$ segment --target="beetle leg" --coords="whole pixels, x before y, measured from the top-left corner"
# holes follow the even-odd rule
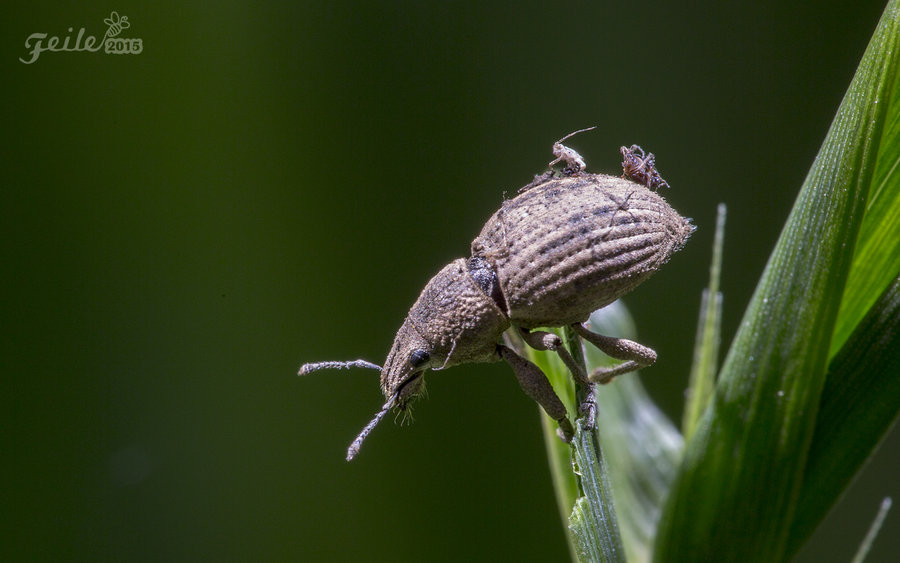
[[[530,331],[519,328],[520,334],[528,345],[538,350],[547,350],[556,352],[579,383],[588,382],[587,375],[584,371],[574,360],[568,350],[563,346],[562,339],[555,334],[542,331]]]
[[[555,393],[546,376],[536,365],[515,353],[511,348],[503,345],[497,345],[497,352],[512,368],[524,392],[539,404],[550,417],[557,421],[559,428],[558,433],[561,439],[569,444],[575,433],[567,417],[567,412],[565,406]]]
[[[576,333],[612,358],[625,361],[619,365],[607,368],[597,368],[588,376],[591,381],[602,384],[609,383],[615,377],[653,364],[658,359],[655,351],[636,342],[627,339],[610,337],[591,332],[583,324],[577,323],[571,326]]]
[[[556,352],[572,374],[577,383],[587,389],[584,399],[579,406],[579,414],[586,417],[585,428],[593,429],[596,417],[595,393],[594,382],[589,379],[588,375],[581,366],[574,359],[567,349],[563,345],[562,340],[557,334],[541,331],[528,331],[519,327],[520,333],[527,344],[538,350],[548,350]]]

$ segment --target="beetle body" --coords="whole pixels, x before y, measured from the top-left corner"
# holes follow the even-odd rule
[[[572,149],[557,150],[553,152],[567,163],[565,174],[546,173],[521,190],[518,196],[504,202],[471,245],[471,258],[453,260],[428,282],[399,329],[381,372],[381,388],[387,400],[383,408],[356,439],[348,450],[348,460],[356,455],[364,438],[390,408],[404,408],[424,389],[423,374],[429,369],[437,370],[464,363],[508,361],[524,390],[558,421],[563,439],[571,438],[571,427],[565,409],[539,368],[499,342],[502,333],[513,326],[533,348],[556,350],[581,384],[606,383],[617,375],[654,363],[656,352],[635,342],[593,334],[582,325],[593,311],[610,303],[644,282],[682,246],[695,228],[646,185],[624,178],[583,172],[583,160]],[[577,333],[609,355],[625,362],[584,375],[555,335],[532,329],[570,325]],[[328,367],[379,367],[359,359],[355,362],[327,362],[303,365],[300,374]],[[661,182],[654,167],[639,178],[643,180],[650,172]]]

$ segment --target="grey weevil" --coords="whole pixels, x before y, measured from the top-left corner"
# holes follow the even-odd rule
[[[654,156],[633,145],[629,150],[622,146],[624,177],[586,173],[584,160],[577,152],[561,144],[575,132],[554,143],[550,170],[522,188],[517,196],[504,202],[471,244],[471,257],[453,260],[428,282],[397,333],[383,367],[364,361],[307,363],[299,369],[300,376],[320,369],[362,367],[381,371],[381,387],[387,402],[348,447],[347,460],[354,459],[367,435],[392,408],[403,409],[424,390],[424,373],[466,363],[507,361],[524,391],[558,423],[560,437],[568,443],[574,434],[566,409],[539,368],[499,340],[510,326],[534,349],[555,351],[581,384],[607,383],[617,376],[655,363],[657,352],[634,341],[591,333],[584,324],[592,312],[622,297],[648,278],[684,244],[695,228],[650,187],[668,186],[656,171]],[[558,336],[535,328],[571,326],[576,334],[622,364],[587,373],[574,361]],[[580,407],[592,428],[595,417],[590,399]],[[560,174],[551,166],[563,160],[566,166]]]

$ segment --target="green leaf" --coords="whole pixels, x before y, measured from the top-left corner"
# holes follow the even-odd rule
[[[688,446],[661,522],[654,555],[658,561],[781,561],[787,553],[789,534],[798,504],[837,318],[877,161],[881,137],[896,76],[898,56],[898,12],[896,2],[890,2],[794,206],[726,358],[714,396]]]
[[[703,291],[692,365],[684,414],[683,427],[685,439],[690,439],[694,432],[702,414],[708,405],[713,392],[718,365],[718,358],[721,334],[722,295],[718,288],[721,275],[722,253],[726,212],[726,206],[720,203],[718,209],[711,264],[709,286]]]
[[[832,357],[838,352],[854,329],[878,297],[900,271],[900,192],[900,103],[896,103],[897,86],[894,82],[890,95],[879,101],[888,105],[887,125],[884,130],[879,148],[878,162],[853,262],[845,291],[831,348]]]
[[[871,547],[874,542],[889,511],[892,504],[892,499],[888,497],[883,499],[875,518],[871,525],[867,534],[860,546],[851,563],[863,563]]]
[[[658,514],[679,458],[682,445],[681,437],[645,394],[636,377],[630,374],[615,384],[603,387],[598,395],[597,432],[584,432],[582,419],[576,422],[576,436],[572,447],[564,445],[556,435],[556,423],[546,416],[542,416],[548,455],[560,510],[569,524],[569,537],[574,559],[578,561],[626,561],[625,554],[633,561],[647,560]],[[576,415],[576,395],[572,377],[556,353],[539,352],[524,346],[517,337],[511,342],[543,370],[572,415]],[[623,305],[616,303],[592,315],[592,329],[605,334],[630,335],[634,332],[631,320]],[[633,544],[623,548],[613,496],[626,500],[621,505],[628,516],[627,528]],[[584,364],[585,348],[572,331],[566,331],[565,336],[570,352],[577,362]],[[586,346],[591,368],[611,361],[591,346]],[[615,451],[616,468],[611,469],[600,447],[601,441]],[[620,490],[613,493],[610,482],[618,479]]]
[[[808,463],[797,513],[790,535],[789,554],[794,554],[809,537],[895,420],[900,408],[900,276],[898,276],[878,300],[839,353],[830,364],[814,436],[809,453]]]
[[[578,560],[582,562],[624,563],[626,559],[619,530],[609,475],[609,469],[601,448],[598,433],[591,429],[585,429],[583,418],[576,421],[576,433],[572,442],[573,450],[573,470],[578,477],[578,485],[582,495],[576,502],[569,521]],[[568,351],[583,373],[587,373],[584,350],[582,341],[570,327],[564,327],[563,332]],[[583,405],[594,386],[582,386],[576,383],[576,404]]]
[[[572,448],[560,440],[556,433],[558,426],[557,422],[549,417],[542,409],[539,408],[545,445],[561,522],[567,526],[567,539],[573,561],[579,561],[578,556],[579,549],[576,545],[571,531],[568,527],[569,519],[577,500],[581,494],[576,477],[572,471]],[[506,343],[537,365],[548,378],[556,394],[566,406],[570,419],[574,419],[576,413],[574,384],[571,376],[557,354],[536,350],[527,346],[519,336],[510,331],[506,333]]]
[[[579,419],[576,423],[576,434],[573,441],[575,467],[583,494],[576,502],[570,520],[570,527],[576,548],[578,560],[582,562],[626,562],[616,519],[611,487],[609,483],[609,470],[601,450],[598,437],[595,432],[584,429],[584,419]]]
[[[681,458],[684,442],[679,432],[671,422],[657,407],[646,392],[637,373],[630,373],[619,377],[613,383],[597,387],[597,430],[610,470],[610,479],[619,527],[628,561],[636,563],[650,560],[659,516]],[[590,315],[590,327],[593,332],[613,336],[633,339],[637,336],[633,321],[624,305],[618,301]],[[616,363],[595,348],[586,344],[585,349],[588,370]],[[655,376],[666,377],[654,371]]]

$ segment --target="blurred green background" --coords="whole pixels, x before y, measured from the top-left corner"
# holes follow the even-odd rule
[[[384,424],[372,434],[355,463],[344,462],[345,447],[382,404],[374,371],[321,372],[302,380],[294,375],[303,361],[364,358],[381,363],[396,330],[424,283],[444,264],[461,255],[501,200],[546,168],[552,142],[572,130],[599,123],[600,130],[572,140],[592,170],[617,173],[619,145],[638,143],[656,153],[672,205],[700,227],[688,245],[661,273],[626,298],[644,342],[659,351],[660,361],[642,375],[650,393],[679,421],[701,288],[706,284],[716,203],[729,205],[724,264],[726,346],[884,5],[878,1],[682,5],[656,1],[625,3],[226,2],[194,4],[83,1],[7,3],[2,28],[2,224],[3,274],[2,323],[4,499],[0,560],[182,561],[219,560],[372,561],[564,561],[568,557],[563,528],[557,516],[537,413],[505,365],[471,365],[432,375],[412,426]],[[799,559],[806,561],[847,561],[854,552],[884,495],[900,496],[900,438],[890,436]],[[34,32],[103,34],[112,9],[131,21],[120,36],[143,39],[141,54],[46,53],[26,66],[24,40]],[[892,561],[900,546],[900,517],[891,513],[868,561]]]

